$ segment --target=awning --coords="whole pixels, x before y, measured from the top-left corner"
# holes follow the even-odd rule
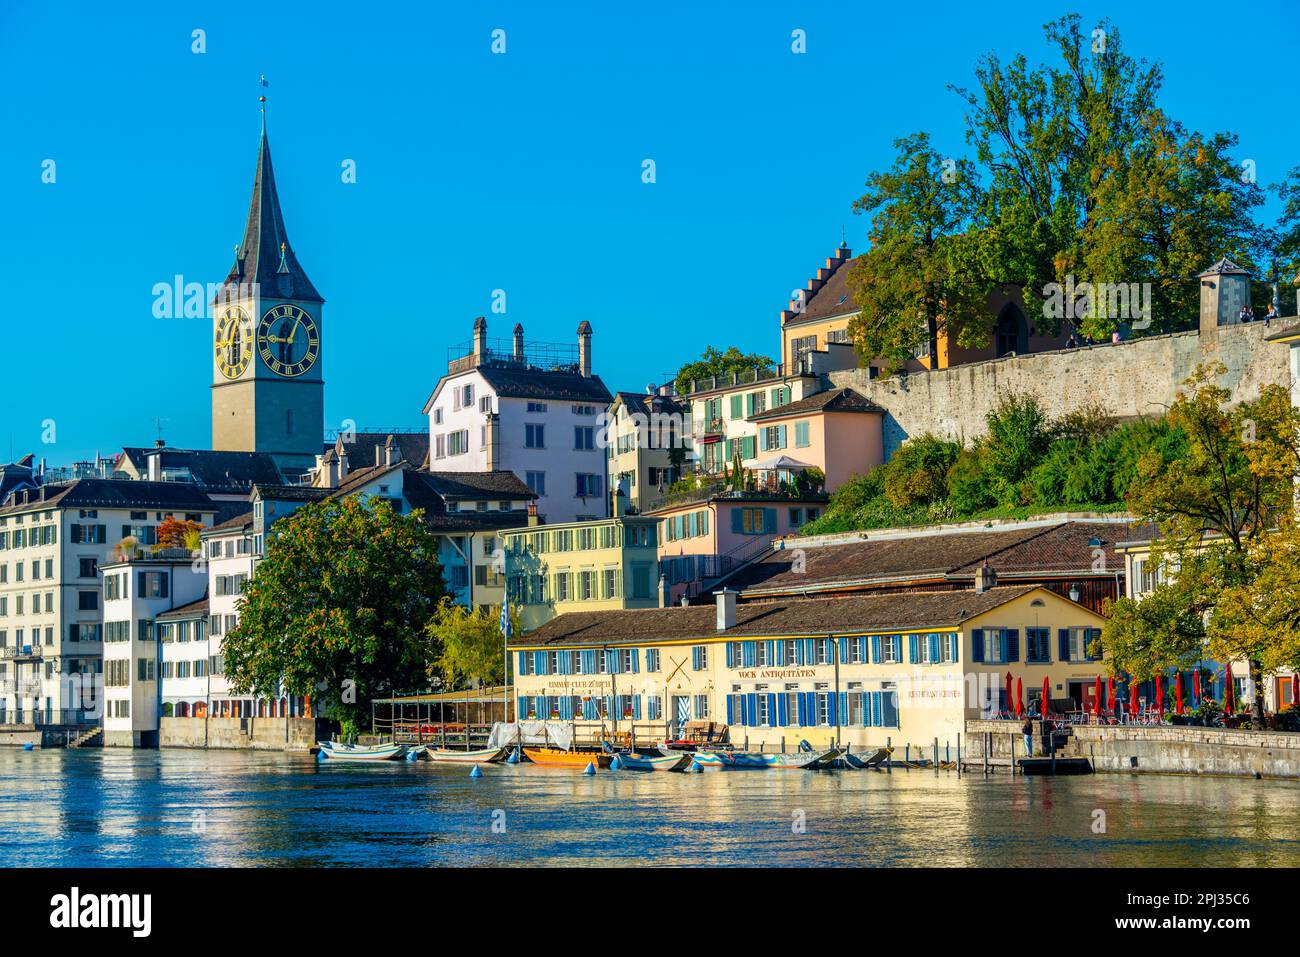
[[[781,455],[776,457],[757,462],[751,467],[755,471],[802,470],[813,468],[811,464],[799,461],[786,455]]]

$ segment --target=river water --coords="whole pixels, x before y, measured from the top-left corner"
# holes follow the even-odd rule
[[[603,771],[591,778],[566,769],[494,765],[472,780],[468,769],[421,762],[322,766],[306,755],[211,751],[50,750],[0,749],[0,866],[321,866],[631,865],[1128,866],[1300,866],[1300,782],[1109,774],[1049,779],[926,771],[862,772],[753,771],[676,774]]]

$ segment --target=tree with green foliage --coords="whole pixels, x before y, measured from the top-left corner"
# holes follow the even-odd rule
[[[450,689],[475,681],[485,685],[499,684],[506,679],[505,640],[500,628],[500,606],[481,606],[471,609],[444,597],[426,627],[426,632],[436,656],[430,664],[430,676],[440,675]],[[519,633],[520,626],[518,607],[511,607],[512,632]]]
[[[692,390],[692,381],[731,375],[735,373],[747,373],[756,370],[763,373],[771,372],[775,364],[771,358],[757,354],[744,354],[734,345],[723,352],[709,345],[705,350],[700,359],[684,364],[679,370],[675,378],[675,389],[679,395],[686,395]]]
[[[899,153],[887,171],[872,174],[855,210],[871,213],[871,247],[854,265],[849,279],[863,312],[849,327],[861,358],[897,368],[939,331],[962,347],[983,348],[991,341],[995,321],[983,305],[989,292],[999,285],[1019,287],[1037,331],[1054,335],[1074,326],[1100,339],[1126,320],[1150,321],[1150,333],[1185,327],[1196,319],[1199,291],[1194,276],[1224,254],[1249,268],[1265,243],[1253,217],[1262,200],[1262,190],[1229,155],[1238,145],[1234,135],[1191,132],[1158,108],[1163,76],[1160,66],[1128,55],[1115,25],[1106,19],[1087,31],[1077,14],[1044,25],[1051,61],[1033,65],[1022,52],[1006,60],[992,52],[977,61],[974,85],[950,87],[964,102],[969,159],[944,159],[923,132],[898,140]],[[1138,304],[1098,294],[1101,283],[1138,289]],[[1287,197],[1300,197],[1300,176],[1277,188]],[[1300,229],[1291,231],[1293,260],[1300,267]],[[1288,223],[1300,223],[1299,199]]]
[[[223,638],[224,671],[235,693],[261,696],[312,695],[326,712],[353,728],[368,714],[370,699],[426,688],[428,666],[433,657],[425,629],[444,594],[442,571],[437,558],[438,543],[419,511],[399,515],[385,499],[352,497],[312,503],[277,521],[266,535],[266,554],[243,592],[238,626]]]
[[[990,332],[985,304],[988,281],[980,272],[976,236],[969,232],[977,199],[975,172],[968,161],[948,161],[931,147],[928,134],[918,133],[895,141],[896,156],[889,170],[869,175],[866,193],[854,203],[854,213],[871,213],[871,248],[850,266],[848,281],[860,310],[849,320],[849,333],[864,364],[881,358],[891,370],[899,369],[940,334],[961,345],[984,345]]]
[[[1170,462],[1152,448],[1139,462],[1139,474],[1126,499],[1135,517],[1156,524],[1159,534],[1148,561],[1163,574],[1153,593],[1137,601],[1122,598],[1114,603],[1102,637],[1113,668],[1146,677],[1168,668],[1184,666],[1205,656],[1224,661],[1246,658],[1255,687],[1261,688],[1272,637],[1249,621],[1243,610],[1268,597],[1262,593],[1270,534],[1288,527],[1293,517],[1293,477],[1300,468],[1300,414],[1292,407],[1287,389],[1266,386],[1257,399],[1231,406],[1231,392],[1216,383],[1226,367],[1202,364],[1186,382],[1166,418],[1186,435],[1186,453]],[[1190,613],[1202,620],[1203,634],[1184,620]],[[1263,695],[1256,694],[1256,720],[1263,721]]]

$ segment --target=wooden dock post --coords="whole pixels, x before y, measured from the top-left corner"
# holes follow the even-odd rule
[[[962,772],[961,745],[961,733],[957,732],[957,756],[956,769],[959,778]]]
[[[933,740],[932,753],[932,763],[937,773],[939,765],[938,756],[938,740],[936,736]]]
[[[989,759],[989,752],[991,748],[992,736],[992,732],[984,732],[982,736],[983,764],[983,773],[987,776],[990,770]]]
[[[886,749],[887,747],[886,762],[886,767],[887,773],[892,773],[892,736],[887,736]]]

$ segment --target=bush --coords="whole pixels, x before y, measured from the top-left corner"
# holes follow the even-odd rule
[[[907,508],[917,505],[928,505],[945,497],[947,491],[946,476],[962,449],[959,444],[946,441],[928,433],[903,443],[889,462],[882,466],[884,494],[890,504],[897,508]]]

